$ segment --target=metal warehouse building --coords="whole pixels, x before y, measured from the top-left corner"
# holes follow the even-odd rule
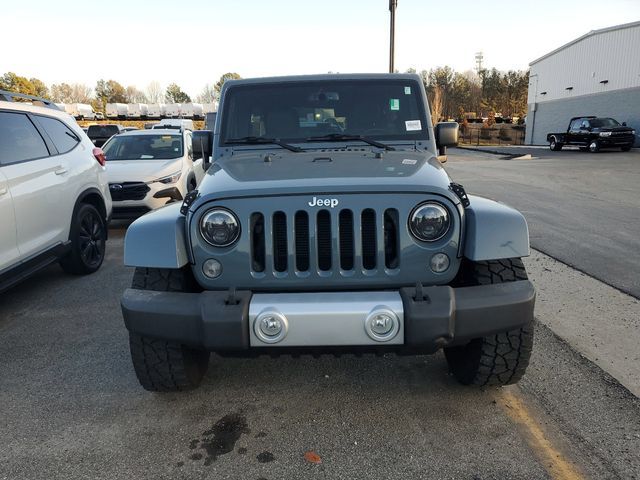
[[[592,115],[616,118],[620,122],[625,122],[640,132],[640,21],[589,32],[575,40],[537,59],[530,63],[530,73],[526,138],[527,144],[546,144],[546,133],[565,131],[571,117]],[[637,135],[635,146],[640,146]]]

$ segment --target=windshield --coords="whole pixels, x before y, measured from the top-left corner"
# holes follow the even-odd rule
[[[182,136],[176,135],[146,135],[137,135],[117,136],[112,138],[103,148],[108,161],[129,160],[147,160],[170,159],[181,157],[183,153],[183,143]]]
[[[119,129],[117,125],[93,125],[88,127],[87,135],[91,138],[107,138],[119,133]]]
[[[600,118],[596,119],[592,119],[590,122],[591,127],[596,128],[608,128],[620,126],[620,124],[615,120],[611,118]]]
[[[415,140],[429,138],[418,82],[410,80],[374,79],[376,80],[333,80],[250,85],[231,87],[225,95],[221,137],[223,144],[234,144],[232,140],[250,137],[274,138],[289,142],[304,142],[308,138],[332,135],[360,136],[385,140]]]

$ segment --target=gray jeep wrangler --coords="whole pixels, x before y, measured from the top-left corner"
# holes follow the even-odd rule
[[[210,352],[225,355],[356,353],[426,354],[442,348],[452,373],[462,384],[503,385],[519,381],[527,366],[533,342],[532,324],[535,294],[520,257],[529,255],[528,229],[523,215],[504,205],[465,193],[463,186],[452,182],[443,167],[446,147],[457,144],[457,123],[443,123],[433,128],[424,87],[418,75],[370,74],[366,75],[326,75],[226,81],[215,126],[203,153],[213,159],[203,182],[180,204],[172,204],[141,217],[128,228],[125,243],[125,264],[136,267],[131,288],[125,291],[121,303],[137,377],[145,389],[155,391],[185,390],[199,385],[207,368]]]

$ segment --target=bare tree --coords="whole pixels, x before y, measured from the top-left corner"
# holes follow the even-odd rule
[[[210,84],[206,84],[201,93],[195,98],[198,103],[215,103],[217,97],[217,93],[214,85]]]
[[[126,89],[126,94],[129,102],[136,103],[147,103],[147,97],[144,92],[140,91],[134,86],[128,86]]]
[[[146,91],[146,95],[148,102],[153,104],[160,103],[164,101],[164,91],[158,81],[153,81],[148,84]]]

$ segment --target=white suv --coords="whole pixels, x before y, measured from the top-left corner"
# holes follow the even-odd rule
[[[113,219],[135,218],[149,211],[173,202],[182,201],[187,192],[194,190],[204,176],[205,164],[202,158],[194,158],[192,131],[181,127],[168,129],[135,130],[114,135],[103,147],[107,160],[107,172],[114,208]]]
[[[108,221],[112,208],[104,164],[105,159],[101,149],[95,147],[73,118],[48,101],[24,95],[0,91],[0,218],[2,222],[0,229],[0,292],[22,280],[35,271],[57,260],[65,271],[76,274],[94,273],[104,260]],[[28,100],[29,103],[16,101],[18,99]]]

